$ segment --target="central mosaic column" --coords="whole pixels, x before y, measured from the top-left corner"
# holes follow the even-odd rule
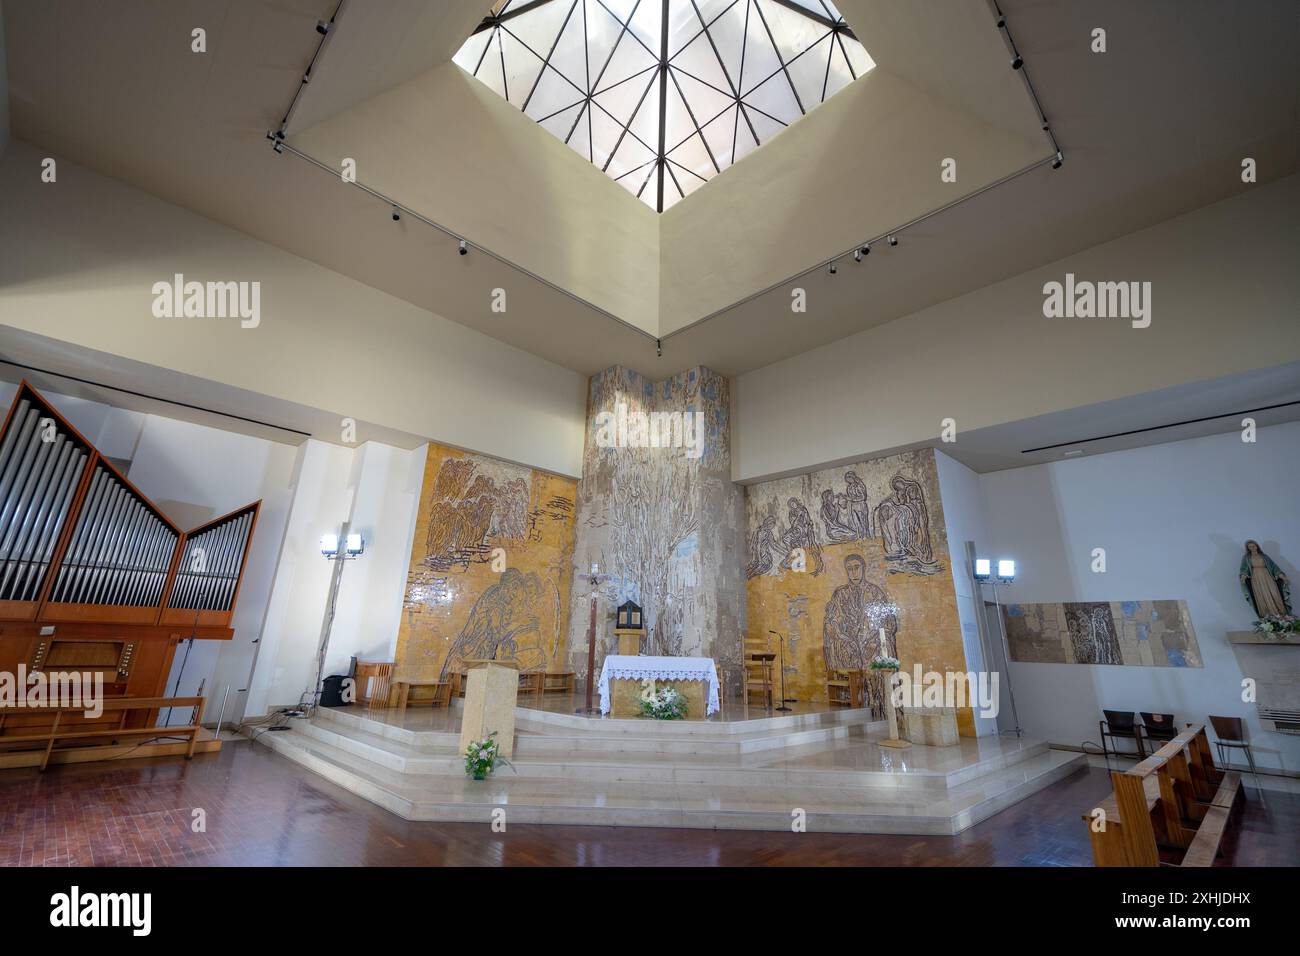
[[[743,576],[744,506],[742,490],[731,481],[729,380],[705,368],[694,368],[657,383],[617,365],[590,379],[582,480],[578,485],[575,560],[579,575],[595,566],[610,577],[602,587],[596,649],[597,670],[606,653],[614,652],[612,610],[628,599],[644,607],[647,634],[641,652],[655,655],[712,657],[728,664],[738,661],[746,607]],[[587,614],[574,613],[569,622],[570,668],[580,674],[586,670]],[[590,587],[575,575],[570,607],[586,608]]]

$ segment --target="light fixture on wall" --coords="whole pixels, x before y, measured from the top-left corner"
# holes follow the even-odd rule
[[[996,574],[994,574],[994,562],[989,558],[972,557],[971,575],[977,586],[977,592],[982,584],[991,584],[993,601],[997,615],[1006,671],[1005,682],[1011,707],[1015,736],[1020,737],[1024,736],[1019,721],[1010,674],[1010,663],[1009,646],[998,591],[999,584],[1006,588],[1014,582],[1017,570],[1016,560],[1008,558],[1001,558],[996,560]],[[974,547],[968,543],[968,548]]]
[[[315,680],[310,691],[312,697],[306,704],[313,709],[318,704],[322,690],[323,673],[336,610],[337,599],[343,569],[347,562],[355,559],[364,553],[365,542],[362,533],[349,531],[349,526],[346,522],[338,533],[326,533],[321,536],[319,545],[320,551],[325,558],[336,563],[332,572],[327,602],[326,614],[322,624],[322,631],[316,659]]]
[[[364,538],[359,532],[351,532],[344,535],[329,533],[322,535],[320,541],[320,551],[328,560],[346,560],[354,558],[364,553]]]

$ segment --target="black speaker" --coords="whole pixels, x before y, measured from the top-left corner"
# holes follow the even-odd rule
[[[342,688],[343,683],[347,678],[342,675],[332,675],[324,678],[320,701],[320,705],[324,707],[338,707],[347,706],[347,702],[343,701]]]

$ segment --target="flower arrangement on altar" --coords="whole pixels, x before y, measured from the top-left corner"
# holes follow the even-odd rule
[[[883,671],[896,671],[900,669],[900,661],[896,658],[884,655],[879,655],[874,658],[869,665],[869,669]]]
[[[1292,615],[1267,615],[1254,622],[1254,629],[1259,632],[1267,634],[1275,634],[1300,633],[1300,617]]]
[[[498,731],[493,731],[484,739],[472,742],[467,746],[465,764],[465,772],[476,780],[482,780],[489,774],[493,772],[498,762],[511,767],[509,761],[499,755],[499,743],[494,739]]]
[[[665,687],[643,698],[641,702],[642,716],[660,720],[668,720],[685,719],[687,710],[687,698],[672,687]]]

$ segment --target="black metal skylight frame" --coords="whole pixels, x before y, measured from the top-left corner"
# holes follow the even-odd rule
[[[525,112],[548,69],[574,89],[577,99],[535,120],[540,124],[578,107],[578,113],[563,140],[568,146],[584,118],[587,124],[587,159],[596,166],[593,107],[619,128],[618,138],[600,168],[607,174],[625,139],[630,136],[653,157],[612,177],[618,181],[646,173],[635,193],[640,198],[657,171],[655,206],[657,212],[665,210],[665,183],[671,181],[680,199],[687,195],[678,178],[678,172],[704,183],[708,179],[675,159],[672,153],[697,135],[717,175],[723,168],[703,131],[734,108],[735,112],[729,167],[734,161],[742,119],[756,147],[766,141],[753,121],[758,115],[778,124],[778,133],[790,124],[745,99],[782,72],[801,117],[809,112],[790,73],[790,65],[828,41],[837,49],[853,81],[859,76],[844,46],[844,37],[858,41],[847,22],[822,0],[816,0],[822,14],[794,0],[765,0],[801,15],[826,30],[788,60],[784,58],[759,0],[732,0],[707,21],[697,0],[688,0],[701,27],[669,57],[670,0],[634,0],[626,19],[619,17],[604,0],[594,1],[619,27],[619,33],[592,82],[587,3],[576,0],[507,0],[498,12],[484,17],[470,36],[492,31],[471,73],[478,78],[495,44],[505,98],[509,100],[509,80],[501,34],[505,33],[542,63],[521,108]],[[561,3],[569,7],[551,48],[542,54],[509,27],[509,22],[540,7]],[[711,29],[740,3],[745,7],[740,73],[734,80],[719,50]],[[570,22],[581,5],[585,77],[581,83],[558,68],[551,60]],[[779,67],[746,87],[744,70],[751,14],[757,16]],[[724,90],[672,61],[703,35],[729,88]],[[602,88],[600,83],[618,51],[628,37],[656,60],[655,64]],[[679,74],[727,98],[727,105],[701,122],[681,86]],[[613,115],[596,97],[650,75],[625,123]],[[691,121],[692,131],[671,146],[667,141],[668,85],[670,79]],[[652,50],[630,27],[643,4],[661,4],[659,50]],[[650,144],[632,129],[647,95],[658,82],[658,143]],[[825,75],[817,104],[825,102],[835,48],[828,51]]]

